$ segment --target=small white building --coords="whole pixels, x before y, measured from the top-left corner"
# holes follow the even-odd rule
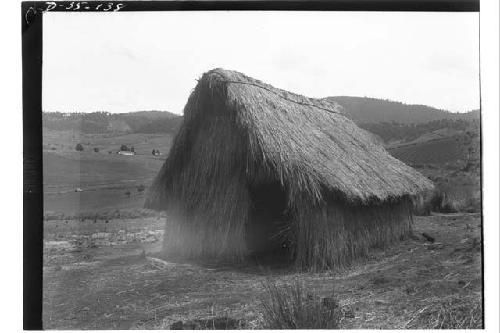
[[[123,155],[131,156],[135,155],[135,152],[129,151],[118,151],[118,154]]]

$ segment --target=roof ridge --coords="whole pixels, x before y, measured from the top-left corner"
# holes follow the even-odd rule
[[[315,107],[330,113],[337,114],[341,115],[348,119],[350,119],[344,113],[325,108],[317,105],[299,102],[300,101],[295,101],[288,98],[267,87],[256,83],[239,81],[235,80],[230,80],[226,79],[224,75],[216,71],[211,72],[218,75],[223,79],[222,81],[226,83],[231,83],[255,86],[275,94],[281,98],[290,102],[295,103],[301,105]],[[303,96],[289,92],[291,94],[297,95],[307,99],[311,99],[309,97]],[[278,88],[270,86],[273,88],[279,90],[285,91],[285,90]],[[338,103],[335,104],[339,105]]]

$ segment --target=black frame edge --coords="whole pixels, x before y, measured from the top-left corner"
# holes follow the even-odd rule
[[[43,236],[43,219],[42,150],[42,17],[32,10],[34,3],[23,2],[21,6],[22,14],[22,84],[23,92],[22,96],[23,110],[23,330],[39,330],[43,329],[42,322]]]

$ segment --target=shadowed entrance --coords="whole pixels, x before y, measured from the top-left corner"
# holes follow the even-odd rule
[[[286,193],[279,183],[268,183],[257,186],[251,187],[250,192],[252,203],[249,221],[246,227],[246,240],[247,246],[251,255],[261,260],[281,261],[289,259],[290,250],[287,230],[289,226],[290,217],[287,213],[287,202]]]

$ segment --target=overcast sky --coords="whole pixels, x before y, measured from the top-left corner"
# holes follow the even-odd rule
[[[385,98],[412,104],[423,104],[452,111],[466,111],[479,108],[479,56],[478,13],[288,12],[145,12],[91,13],[60,13],[50,12],[44,14],[43,75],[43,107],[45,111],[82,112],[98,111],[123,112],[143,110],[166,110],[181,114],[190,93],[202,73],[217,67],[236,70],[280,88],[312,97],[322,97],[343,95]]]

